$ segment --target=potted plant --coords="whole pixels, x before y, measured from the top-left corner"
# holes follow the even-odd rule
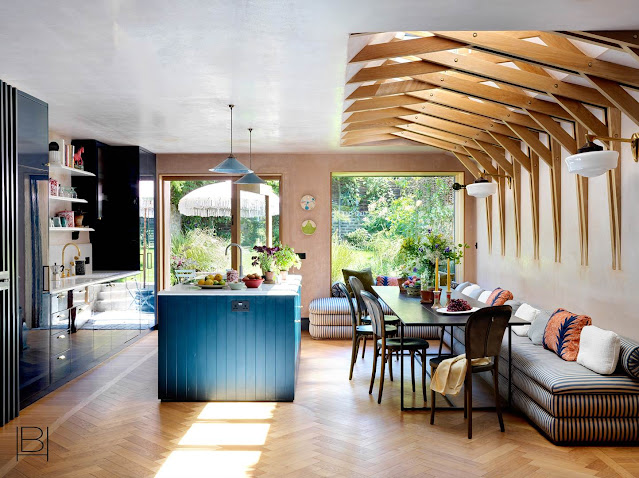
[[[399,271],[398,284],[401,294],[405,294],[407,289],[402,286],[410,277],[419,273],[418,265],[414,260],[413,263],[402,266]]]
[[[277,270],[275,259],[275,254],[279,249],[278,247],[256,246],[252,249],[258,253],[252,257],[252,265],[260,267],[267,283],[271,283],[274,281],[274,277]]]
[[[421,290],[421,280],[419,276],[415,275],[408,278],[403,284],[403,286],[406,290],[407,295],[410,296],[416,297],[420,296]]]
[[[293,267],[300,269],[302,265],[301,260],[292,247],[281,244],[280,243],[277,248],[278,250],[274,254],[275,263],[281,274],[281,279],[286,281],[289,269]]]

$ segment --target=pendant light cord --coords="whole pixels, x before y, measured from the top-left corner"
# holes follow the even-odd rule
[[[233,141],[233,109],[234,105],[232,104],[229,105],[231,115],[230,122],[230,127],[231,125],[230,132],[230,138],[231,142],[230,147],[230,154],[232,157],[233,151],[232,153]]]
[[[253,128],[248,128],[249,134],[249,169],[253,170],[252,169],[252,132]]]

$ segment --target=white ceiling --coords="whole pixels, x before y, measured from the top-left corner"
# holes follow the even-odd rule
[[[254,152],[362,152],[372,147],[343,148],[339,147],[349,33],[361,32],[423,30],[537,30],[637,29],[636,0],[492,0],[358,0],[222,0],[110,0],[36,1],[0,2],[0,79],[49,103],[50,130],[75,138],[96,138],[108,143],[141,145],[155,152],[226,152],[228,148],[229,119],[227,103],[235,103],[235,150],[244,152],[248,147],[248,127],[252,125]],[[414,146],[375,146],[374,151],[405,150],[416,151]]]

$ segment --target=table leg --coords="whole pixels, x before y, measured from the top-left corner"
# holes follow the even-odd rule
[[[508,369],[508,406],[511,407],[512,385],[512,361],[511,352],[512,334],[512,330],[510,325],[507,330],[508,330],[508,362],[509,360]]]
[[[400,358],[401,356],[400,363],[400,390],[401,400],[400,398],[401,406],[401,410],[404,411],[404,386],[403,373],[404,367],[403,354],[404,348],[403,350],[404,338],[404,324],[400,322]]]

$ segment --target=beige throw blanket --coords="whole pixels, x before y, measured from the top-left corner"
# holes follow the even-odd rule
[[[431,381],[431,389],[443,395],[457,395],[460,391],[463,385],[466,373],[468,360],[466,359],[465,354],[464,354],[442,361],[433,375]],[[477,359],[472,359],[472,365],[477,366],[490,364],[491,358],[479,358]]]

